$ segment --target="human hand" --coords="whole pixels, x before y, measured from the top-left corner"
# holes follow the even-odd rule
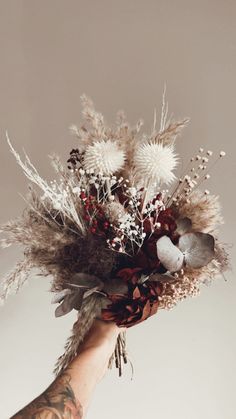
[[[99,373],[98,374],[97,381],[100,381],[102,377],[103,377],[107,370],[109,361],[115,349],[118,337],[120,333],[124,332],[127,328],[119,327],[113,322],[104,321],[99,319],[96,319],[93,324],[85,338],[83,342],[79,347],[78,352],[78,359],[87,354],[92,354],[92,359],[99,358],[99,362],[96,364],[100,366],[100,368],[95,370]],[[75,360],[76,363],[76,357]]]

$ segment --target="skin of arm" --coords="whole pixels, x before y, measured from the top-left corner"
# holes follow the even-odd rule
[[[20,411],[14,415],[11,419],[79,419],[84,418],[87,410],[90,399],[97,384],[102,378],[107,370],[109,360],[115,348],[117,338],[122,329],[118,328],[115,323],[96,320],[93,325],[80,348],[79,354],[70,364],[43,393]]]

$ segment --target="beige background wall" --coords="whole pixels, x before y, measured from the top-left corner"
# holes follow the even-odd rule
[[[167,93],[170,109],[176,117],[189,116],[193,121],[178,144],[178,151],[182,153],[185,162],[200,145],[217,151],[223,149],[228,153],[227,159],[219,163],[208,188],[221,196],[226,223],[221,232],[223,240],[232,244],[235,240],[235,142],[236,94],[235,81],[236,49],[236,4],[234,0],[178,0],[132,0],[87,0],[0,0],[0,221],[17,216],[25,206],[18,193],[26,193],[26,180],[10,154],[3,135],[7,128],[17,150],[25,148],[44,176],[49,178],[53,175],[46,155],[55,150],[66,160],[69,151],[76,144],[67,131],[69,125],[80,120],[80,95],[84,92],[93,97],[98,107],[111,123],[117,109],[124,108],[131,122],[142,116],[148,129],[152,121],[154,107],[159,108],[164,82],[167,82]],[[176,419],[235,419],[236,366],[235,297],[236,289],[234,273],[228,273],[226,283],[221,277],[209,288],[204,288],[200,297],[183,303],[171,312],[162,312],[147,322],[129,331],[129,347],[135,367],[134,381],[128,369],[125,378],[117,379],[116,373],[108,374],[97,390],[88,415],[89,419],[149,418]],[[11,297],[0,311],[1,326],[0,341],[0,419],[5,419],[44,389],[52,378],[51,370],[56,357],[60,354],[76,313],[61,319],[54,319],[54,307],[50,306],[49,281],[33,275],[28,286],[19,295]],[[6,272],[20,255],[20,249],[1,250],[1,273]],[[231,256],[235,266],[235,249]]]

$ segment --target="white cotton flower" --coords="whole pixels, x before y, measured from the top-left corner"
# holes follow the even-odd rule
[[[84,160],[84,166],[85,170],[92,171],[97,174],[101,174],[106,176],[111,175],[121,169],[124,164],[125,158],[124,151],[119,148],[116,142],[109,140],[106,141],[102,140],[103,141],[98,141],[88,147],[85,153]]]
[[[177,157],[173,150],[173,146],[165,146],[159,143],[153,143],[149,142],[143,144],[138,147],[135,153],[134,158],[134,163],[137,174],[138,177],[144,180],[148,179],[159,184],[163,183],[168,184],[172,182],[176,178],[172,171],[174,170],[177,164]]]

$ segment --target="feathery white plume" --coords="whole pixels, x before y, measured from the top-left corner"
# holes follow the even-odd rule
[[[109,140],[105,141],[104,140],[100,141],[94,142],[94,144],[87,147],[84,158],[84,166],[85,170],[88,170],[97,174],[107,175],[111,175],[121,169],[124,164],[125,160],[125,156],[124,151],[119,148],[116,142]]]

